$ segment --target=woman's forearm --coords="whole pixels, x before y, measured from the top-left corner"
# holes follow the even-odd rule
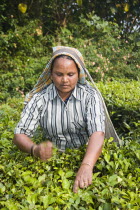
[[[73,188],[73,190],[75,193],[78,192],[78,188],[84,188],[88,186],[92,183],[92,171],[95,164],[101,153],[104,140],[104,133],[102,132],[96,132],[92,134],[89,140],[86,152],[80,167],[77,173]]]
[[[102,148],[104,140],[104,133],[102,132],[96,132],[92,134],[89,140],[87,148],[86,153],[82,162],[82,164],[86,163],[90,165],[93,168],[100,155],[102,151]]]
[[[16,146],[17,145],[18,148],[22,151],[27,153],[31,153],[31,147],[32,147],[34,143],[27,135],[23,134],[15,134],[14,137],[13,142]]]
[[[36,145],[27,135],[23,134],[15,134],[13,141],[14,145],[15,143],[19,149],[24,152],[29,153],[34,156],[39,158],[44,161],[48,160],[50,157],[51,159],[53,146],[52,142],[48,141],[46,141]],[[32,151],[31,153],[31,149],[32,147]]]

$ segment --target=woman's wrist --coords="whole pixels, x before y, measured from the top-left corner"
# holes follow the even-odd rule
[[[34,144],[31,146],[30,153],[32,157],[35,156],[34,152],[36,147],[38,146],[35,144]]]
[[[83,165],[88,165],[93,171],[93,168],[91,164],[84,162],[80,165],[82,166]]]

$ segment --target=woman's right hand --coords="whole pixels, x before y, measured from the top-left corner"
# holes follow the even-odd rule
[[[41,160],[46,161],[50,158],[52,157],[53,146],[52,142],[48,141],[44,142],[34,146],[34,150],[33,153],[35,157],[39,157]]]

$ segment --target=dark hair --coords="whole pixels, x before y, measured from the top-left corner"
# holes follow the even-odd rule
[[[66,59],[74,61],[75,64],[77,68],[78,72],[79,75],[80,71],[80,70],[77,64],[73,58],[67,55],[60,54],[62,55],[59,55],[55,58],[53,60],[51,64],[51,69],[50,67],[51,72],[52,72],[54,65],[55,61],[60,58],[66,58]]]

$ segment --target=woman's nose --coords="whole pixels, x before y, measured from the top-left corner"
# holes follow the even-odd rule
[[[62,79],[63,82],[67,82],[68,80],[67,76],[64,76]]]

